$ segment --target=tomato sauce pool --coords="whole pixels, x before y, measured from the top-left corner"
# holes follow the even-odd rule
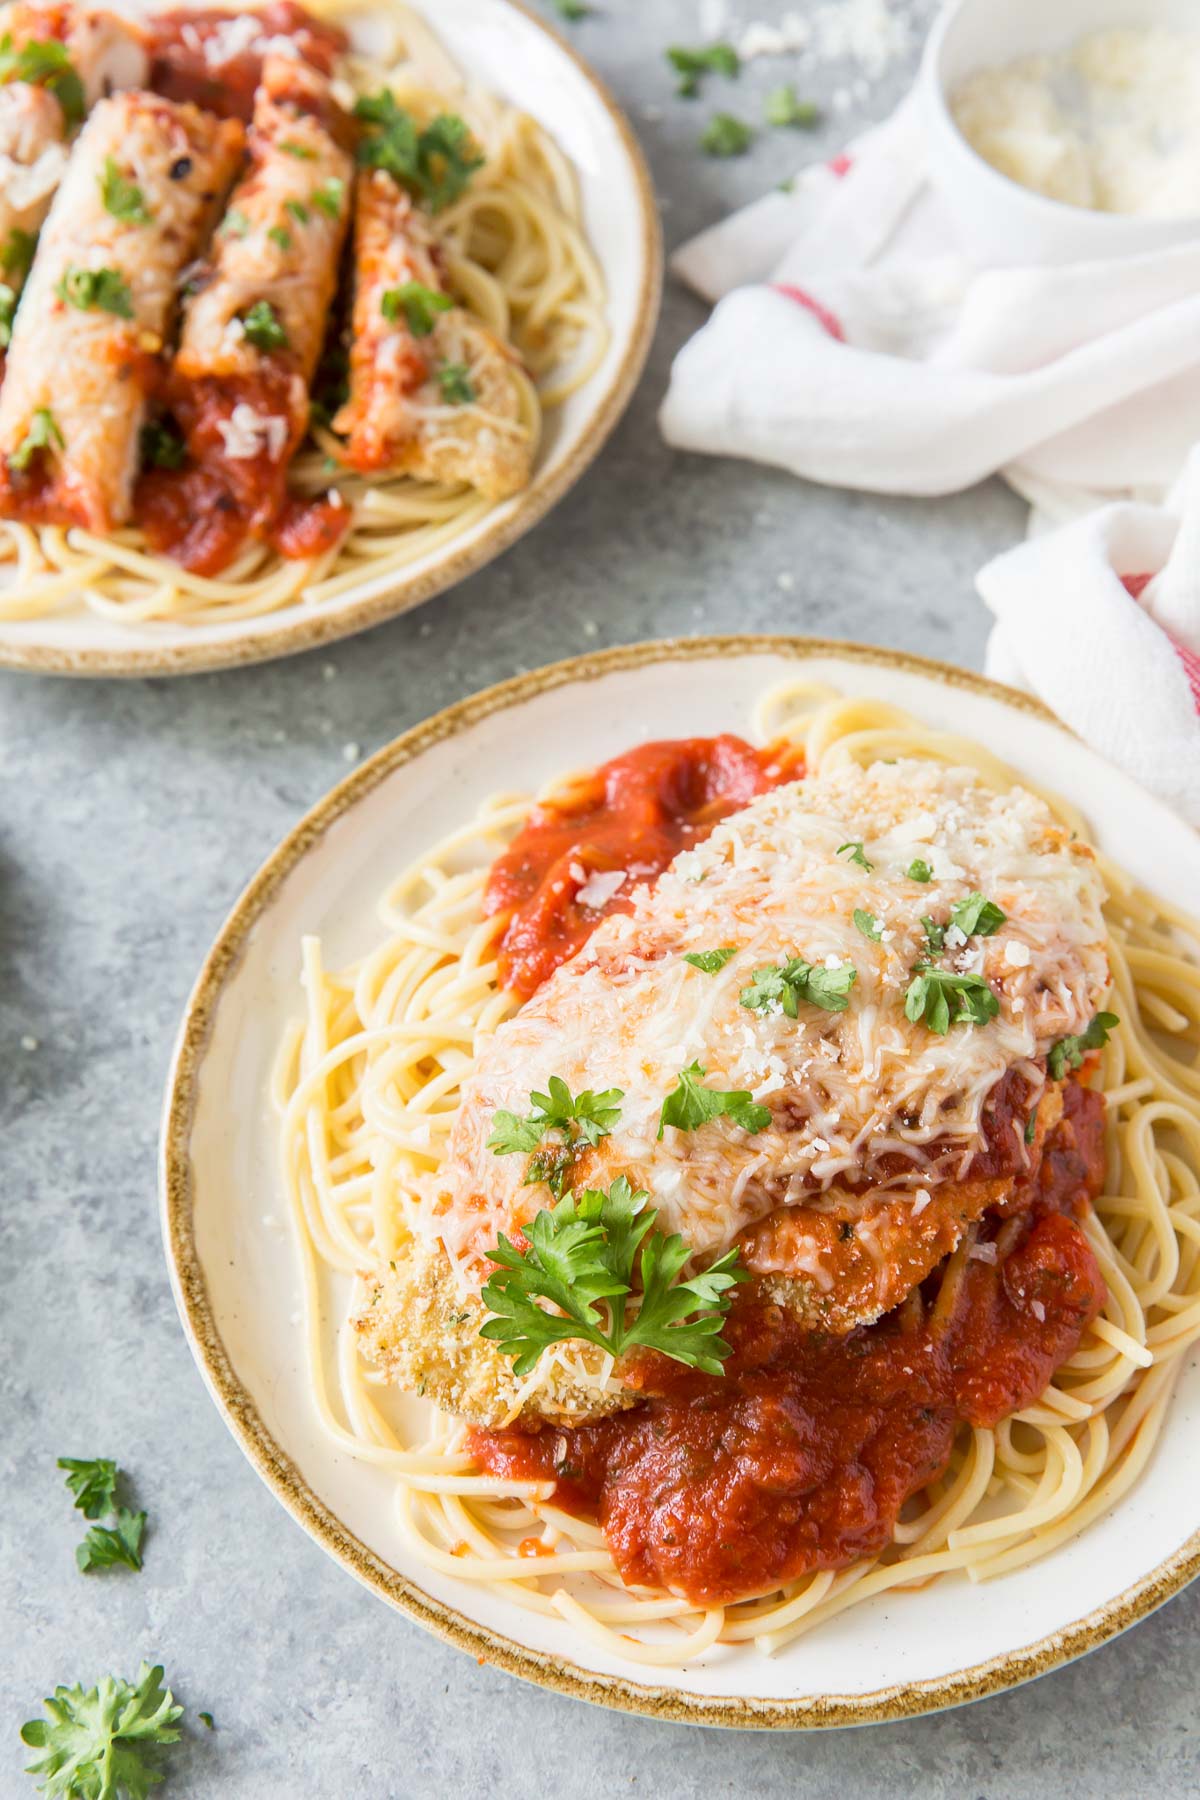
[[[800,752],[786,745],[756,750],[736,735],[648,743],[617,757],[571,783],[561,798],[538,805],[512,844],[492,865],[483,905],[488,915],[512,911],[500,945],[500,973],[505,985],[526,998],[581,947],[604,915],[629,911],[632,888],[660,874],[679,852],[702,841],[720,821],[765,791],[803,773]],[[621,871],[626,879],[616,893],[589,906],[579,893],[589,891],[591,878]]]
[[[175,102],[192,102],[221,116],[250,120],[265,53],[287,39],[298,56],[327,75],[331,73],[336,55],[347,47],[347,36],[337,27],[318,19],[292,0],[269,0],[269,4],[252,12],[231,11],[223,7],[173,8],[147,19],[151,51],[151,88]]]
[[[803,1330],[786,1310],[744,1289],[723,1330],[733,1350],[721,1378],[705,1376],[654,1354],[642,1355],[625,1373],[647,1399],[625,1412],[580,1428],[472,1430],[468,1446],[483,1468],[507,1478],[552,1481],[556,1505],[599,1518],[624,1581],[673,1590],[701,1603],[731,1602],[765,1592],[810,1570],[838,1568],[888,1546],[905,1502],[945,1470],[960,1425],[991,1426],[1039,1397],[1102,1305],[1106,1287],[1094,1255],[1072,1212],[1084,1208],[1103,1182],[1103,1097],[1076,1083],[1066,1088],[1064,1118],[1049,1135],[1039,1174],[1029,1182],[1022,1216],[1000,1225],[995,1262],[967,1259],[938,1303],[940,1275],[929,1277],[921,1309],[904,1308],[841,1339]]]

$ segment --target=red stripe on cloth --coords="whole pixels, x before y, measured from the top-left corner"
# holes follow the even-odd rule
[[[1200,656],[1176,640],[1171,639],[1172,644],[1182,664],[1196,710],[1200,715]]]
[[[845,335],[840,323],[834,314],[811,295],[804,290],[791,284],[777,283],[774,286],[775,291],[795,302],[813,314],[831,337],[840,342],[845,342]]]
[[[1181,663],[1196,710],[1200,714],[1200,656],[1178,641],[1168,633],[1164,633],[1168,638]],[[1133,599],[1137,601],[1153,578],[1151,573],[1122,576],[1122,584]]]
[[[841,153],[830,159],[826,166],[833,175],[840,178],[848,174],[853,166],[853,158],[847,153]]]

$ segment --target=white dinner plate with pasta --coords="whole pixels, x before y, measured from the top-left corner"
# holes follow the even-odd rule
[[[242,895],[202,971],[181,1030],[164,1117],[164,1230],[184,1327],[216,1403],[255,1467],[303,1528],[375,1593],[477,1656],[559,1690],[659,1716],[746,1726],[831,1725],[893,1718],[978,1697],[1058,1665],[1138,1620],[1200,1570],[1200,943],[1185,908],[1200,886],[1200,844],[1185,824],[1058,726],[1039,704],[974,675],[892,651],[801,639],[729,638],[623,648],[531,673],[458,704],[395,741],[334,790],[279,848]]]
[[[78,675],[169,674],[278,657],[356,632],[428,599],[485,564],[540,518],[596,455],[629,398],[645,358],[658,309],[662,259],[654,198],[638,145],[608,93],[565,43],[517,1],[263,0],[256,9],[114,0],[114,9],[11,0],[0,6],[0,655],[0,663]]]

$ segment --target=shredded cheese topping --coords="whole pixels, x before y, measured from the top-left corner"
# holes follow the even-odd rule
[[[845,769],[768,793],[720,825],[704,844],[677,857],[655,886],[636,889],[632,914],[605,919],[586,945],[486,1046],[466,1087],[447,1162],[430,1189],[423,1224],[476,1283],[499,1230],[512,1231],[547,1202],[545,1187],[524,1186],[525,1158],[495,1155],[487,1144],[497,1108],[527,1113],[530,1093],[558,1074],[573,1091],[619,1087],[624,1095],[615,1131],[581,1161],[577,1178],[602,1186],[620,1172],[651,1192],[665,1230],[682,1232],[700,1256],[720,1252],[755,1219],[831,1188],[867,1182],[910,1195],[917,1211],[935,1183],[961,1177],[982,1141],[981,1117],[988,1094],[1009,1069],[1023,1067],[1036,1088],[1050,1043],[1085,1028],[1101,1004],[1108,979],[1100,877],[1090,849],[1071,840],[1039,799],[1021,788],[994,794],[971,772],[911,761]],[[951,906],[977,890],[1007,915],[994,935],[948,938],[936,966],[986,980],[999,1001],[999,1015],[982,1025],[955,1025],[943,1036],[906,1017],[904,1002],[914,967],[930,957],[922,916],[947,923]],[[802,1003],[793,1019],[778,1001],[759,1012],[740,1003],[756,969],[796,957],[829,969],[852,962],[857,972],[845,1012]],[[713,1088],[746,1090],[771,1109],[771,1124],[752,1134],[723,1116],[690,1131],[658,1130],[663,1099],[693,1061]],[[703,973],[683,957],[721,945],[738,952],[716,974]],[[879,942],[864,935],[852,920],[856,908],[871,913],[881,929]],[[861,841],[868,868],[836,852],[848,840]],[[906,872],[917,858],[933,868],[932,880],[918,884]]]

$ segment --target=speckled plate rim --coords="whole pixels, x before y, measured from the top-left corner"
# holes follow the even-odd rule
[[[633,328],[625,351],[593,405],[592,416],[574,447],[558,464],[538,475],[510,509],[501,505],[492,524],[459,551],[450,550],[436,565],[412,577],[401,576],[383,592],[321,612],[307,613],[285,628],[264,629],[254,620],[244,633],[224,643],[149,645],[95,649],[0,641],[0,667],[85,678],[176,676],[271,661],[333,643],[394,618],[458,584],[500,555],[544,518],[595,460],[626,409],[645,365],[659,316],[663,276],[662,232],[653,186],[644,155],[628,120],[605,83],[573,46],[522,0],[499,0],[546,35],[588,83],[616,131],[637,194],[642,275]]]
[[[1163,1604],[1200,1573],[1200,1528],[1156,1567],[1109,1601],[1035,1642],[937,1678],[887,1686],[865,1693],[773,1699],[708,1695],[599,1674],[558,1655],[542,1653],[479,1624],[424,1592],[351,1533],[318,1497],[273,1437],[229,1360],[216,1323],[193,1233],[193,1177],[190,1148],[199,1077],[219,1004],[252,930],[268,911],[284,882],[334,824],[396,770],[485,718],[554,689],[659,663],[766,654],[801,660],[823,656],[908,672],[977,694],[1065,729],[1040,701],[970,671],[912,653],[852,642],[796,636],[730,635],[654,641],[600,651],[545,666],[483,690],[446,708],[398,737],[331,790],[295,827],[253,877],[224,922],[188,1000],[168,1073],[160,1151],[161,1226],[173,1291],[188,1345],[224,1421],[257,1472],[288,1512],[324,1550],[373,1592],[442,1639],[486,1662],[555,1692],[615,1709],[676,1722],[751,1729],[802,1729],[893,1722],[987,1697],[1049,1672],[1107,1642]]]

